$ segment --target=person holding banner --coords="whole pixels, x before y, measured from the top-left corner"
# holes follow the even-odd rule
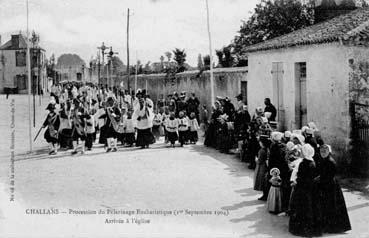
[[[60,120],[59,116],[55,111],[55,105],[51,103],[47,106],[46,110],[49,110],[47,117],[44,122],[42,128],[47,128],[44,134],[45,139],[49,145],[49,155],[53,155],[57,154],[58,133],[58,131],[60,124]]]

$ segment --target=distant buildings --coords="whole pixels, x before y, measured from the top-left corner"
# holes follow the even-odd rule
[[[27,65],[26,54],[27,45],[25,36],[20,33],[11,36],[11,39],[4,44],[0,46],[0,92],[4,93],[9,90],[10,92],[17,93],[28,93]],[[45,92],[47,89],[47,81],[45,59],[45,50],[36,44],[31,46],[30,50],[31,52],[31,86],[32,92],[37,93]]]

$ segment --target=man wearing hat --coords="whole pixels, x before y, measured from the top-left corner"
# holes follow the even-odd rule
[[[193,112],[194,112],[198,121],[199,121],[199,108],[200,102],[198,98],[196,97],[194,91],[193,93],[192,91],[191,96],[187,101],[187,114],[189,115]]]
[[[180,100],[177,103],[177,109],[176,114],[177,118],[179,116],[179,112],[183,111],[187,113],[187,107],[186,96],[186,92],[183,91],[180,96]]]
[[[224,113],[226,113],[227,114],[230,121],[233,121],[235,110],[235,109],[234,105],[233,105],[228,97],[225,97],[224,100],[223,105],[223,109]]]
[[[244,104],[243,99],[243,95],[241,94],[239,94],[235,97],[237,101],[237,108],[240,109]]]
[[[50,110],[43,124],[42,128],[48,127],[44,134],[45,139],[49,145],[49,154],[54,156],[57,152],[58,135],[58,131],[60,124],[60,120],[59,116],[55,111],[55,105],[51,103],[47,106],[46,110]]]
[[[277,113],[277,111],[273,104],[271,102],[270,98],[265,98],[264,102],[265,106],[264,113],[269,112],[271,113],[270,117],[267,119],[270,121],[275,121]]]

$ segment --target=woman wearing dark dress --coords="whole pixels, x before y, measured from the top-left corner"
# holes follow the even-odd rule
[[[323,232],[332,233],[341,233],[346,231],[351,230],[350,220],[348,215],[343,194],[340,186],[337,181],[335,177],[336,171],[336,162],[332,157],[330,151],[330,147],[327,145],[322,145],[320,148],[320,153],[322,160],[320,166],[320,175],[318,179],[321,196],[322,220]]]
[[[289,169],[287,161],[285,159],[286,147],[281,141],[284,134],[280,132],[272,132],[271,136],[272,142],[270,149],[268,164],[269,171],[268,172],[268,182],[271,178],[270,173],[272,168],[278,168],[280,172],[280,176],[282,180],[281,188],[282,194],[282,211],[286,211],[288,208],[289,199],[290,191],[289,174]],[[270,187],[270,182],[269,185]]]
[[[295,235],[308,237],[315,236],[319,236],[322,234],[321,223],[319,219],[319,215],[317,210],[319,201],[314,195],[315,191],[314,184],[314,179],[316,171],[315,164],[313,158],[314,154],[314,150],[309,144],[305,144],[302,148],[303,159],[298,168],[296,183],[294,186],[294,190],[291,197],[290,205],[290,209],[289,232]]]
[[[220,122],[219,124],[218,117],[222,114],[221,111],[221,105],[219,101],[216,101],[215,103],[215,107],[211,116],[211,120],[207,131],[204,143],[205,146],[211,147],[215,148],[217,145],[217,140],[216,142],[217,135],[217,131],[219,127]]]

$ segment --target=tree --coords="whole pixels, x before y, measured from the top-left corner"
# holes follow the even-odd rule
[[[161,68],[162,72],[164,69],[164,61],[165,59],[163,55],[160,57]]]
[[[121,73],[126,71],[126,67],[122,61],[118,56],[113,56],[112,59],[112,68],[114,73]]]
[[[203,58],[204,65],[204,69],[207,70],[211,69],[210,68],[210,55],[205,55]]]
[[[186,70],[185,62],[186,60],[186,53],[184,49],[180,50],[181,49],[177,48],[174,51],[173,49],[174,59],[177,63],[177,72],[182,72]]]
[[[234,63],[234,58],[231,53],[231,47],[227,46],[226,46],[219,50],[216,50],[216,54],[218,58],[218,67],[232,67]]]
[[[198,70],[203,70],[204,69],[204,65],[203,60],[201,54],[199,54],[198,57],[198,61],[197,66]]]
[[[168,60],[168,62],[170,62],[172,57],[172,53],[168,51],[168,52],[165,53],[166,56]]]
[[[236,60],[236,65],[239,66],[240,62],[244,62],[244,53],[243,49],[248,46],[289,33],[296,30],[314,24],[314,11],[313,4],[309,3],[305,4],[298,0],[261,0],[261,2],[255,6],[254,12],[248,20],[243,22],[240,28],[239,33],[234,39],[230,46],[232,55]]]
[[[151,74],[152,72],[151,65],[150,67],[151,62],[149,60],[145,65],[143,69],[143,73],[146,74]]]
[[[75,54],[62,54],[62,55],[58,57],[57,62],[57,67],[60,68],[77,67],[81,67],[81,65],[86,65],[84,61],[79,55]]]

